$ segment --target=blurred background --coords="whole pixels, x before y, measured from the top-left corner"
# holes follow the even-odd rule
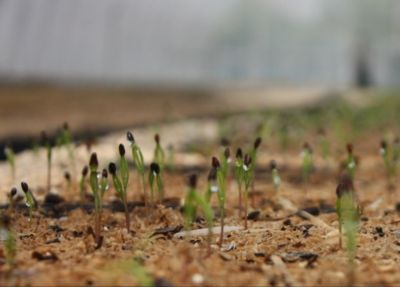
[[[394,89],[400,86],[400,1],[394,0],[284,0],[247,1],[229,0],[170,0],[70,0],[0,0],[0,145],[10,143],[16,146],[37,135],[41,130],[56,131],[66,120],[78,135],[105,133],[113,129],[196,116],[204,116],[275,107],[314,105],[335,97],[356,91],[383,89]]]

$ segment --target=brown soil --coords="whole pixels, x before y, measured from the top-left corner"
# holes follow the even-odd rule
[[[135,207],[130,214],[133,233],[127,233],[124,227],[124,214],[106,208],[103,215],[104,241],[101,247],[96,250],[94,240],[87,232],[87,227],[93,225],[93,215],[77,207],[59,219],[41,215],[31,225],[22,210],[11,212],[14,229],[17,234],[18,253],[16,268],[11,270],[4,264],[0,265],[0,286],[20,285],[45,286],[65,285],[72,286],[136,285],[140,284],[129,262],[134,258],[143,264],[158,286],[266,286],[342,286],[348,283],[348,268],[346,251],[338,247],[337,216],[331,209],[335,204],[335,190],[339,163],[336,156],[329,165],[321,159],[317,159],[315,172],[307,186],[298,181],[297,176],[300,172],[298,163],[285,164],[285,160],[298,154],[297,150],[290,151],[283,157],[270,148],[261,152],[260,161],[268,161],[272,154],[278,162],[286,165],[282,172],[283,185],[278,197],[271,186],[269,173],[265,170],[257,174],[255,208],[261,212],[256,219],[249,221],[249,229],[226,233],[222,249],[217,246],[218,235],[213,237],[212,252],[208,254],[206,237],[176,238],[171,234],[151,236],[157,228],[174,228],[184,223],[179,208],[168,208],[161,205],[147,213],[145,207]],[[362,158],[355,183],[363,213],[359,228],[355,275],[356,285],[392,286],[400,283],[400,215],[395,209],[398,194],[388,191],[383,166],[376,149],[377,137],[371,137],[368,142],[360,143],[357,152]],[[166,192],[169,197],[183,197],[186,189],[186,172],[168,172],[165,177]],[[236,226],[244,223],[238,218],[236,185],[230,183],[228,194],[226,225]],[[290,201],[299,208],[316,207],[320,214],[308,220],[294,214],[279,198]],[[60,194],[70,202],[75,202],[79,199],[77,190],[64,191]],[[135,179],[130,186],[130,200],[140,200]],[[42,255],[54,254],[57,259],[39,260],[36,252]],[[206,174],[201,174],[200,191],[204,190]],[[193,228],[205,227],[204,221],[200,220]],[[106,203],[112,200],[114,191],[110,190]],[[216,218],[213,226],[218,226],[219,222]]]

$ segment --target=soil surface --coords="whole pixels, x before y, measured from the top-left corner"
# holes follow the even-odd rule
[[[259,154],[254,191],[251,195],[248,230],[241,229],[226,233],[221,249],[218,245],[218,233],[212,237],[211,253],[208,250],[206,236],[180,237],[173,236],[182,229],[183,221],[181,204],[187,189],[187,176],[195,170],[199,176],[198,192],[204,193],[209,165],[209,155],[201,157],[201,153],[190,163],[165,172],[164,177],[166,195],[170,200],[149,209],[143,206],[136,173],[132,170],[129,190],[131,233],[125,229],[125,219],[112,187],[106,194],[104,211],[102,219],[104,240],[98,250],[89,229],[93,224],[92,203],[88,200],[82,204],[79,200],[79,192],[75,181],[70,185],[60,179],[54,181],[58,194],[64,199],[61,203],[41,205],[32,222],[28,221],[27,211],[23,205],[13,210],[2,210],[12,217],[12,226],[17,235],[17,248],[16,265],[12,270],[4,262],[4,250],[0,252],[0,286],[76,286],[143,285],[150,278],[152,285],[160,286],[342,286],[348,283],[349,277],[346,249],[339,247],[338,222],[334,207],[336,198],[335,190],[340,172],[339,165],[347,157],[342,146],[335,146],[329,160],[324,160],[315,151],[314,160],[315,167],[309,183],[302,183],[300,153],[302,142],[285,150],[267,141],[262,144]],[[395,286],[400,282],[400,214],[396,207],[398,196],[396,187],[389,190],[383,164],[378,152],[380,135],[371,134],[354,142],[355,152],[360,157],[359,166],[356,173],[355,188],[363,211],[359,228],[356,257],[355,282],[357,286]],[[230,179],[228,189],[226,226],[243,227],[243,219],[239,218],[237,185]],[[280,168],[282,186],[278,193],[273,190],[268,162],[274,158]],[[41,199],[45,197],[44,187],[41,178],[32,191]],[[206,224],[200,212],[199,217],[192,229],[206,228]],[[212,154],[219,154],[218,143],[210,138]],[[217,200],[213,198],[216,214],[214,226],[219,227]],[[116,150],[116,141],[110,141]],[[235,148],[243,143],[233,143]],[[297,213],[306,208],[307,213]]]

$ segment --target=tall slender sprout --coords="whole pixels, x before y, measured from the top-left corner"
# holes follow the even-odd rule
[[[34,211],[37,207],[37,202],[30,189],[29,188],[28,184],[25,182],[21,182],[21,187],[24,193],[25,197],[25,203],[28,208],[29,216],[29,222],[31,222],[33,217],[33,213]]]
[[[5,250],[5,256],[6,262],[10,267],[14,267],[15,263],[15,258],[17,253],[17,249],[16,238],[15,233],[11,225],[11,218],[4,214],[1,217],[0,223],[0,227],[2,231],[1,233],[5,233],[5,240],[4,244]]]
[[[238,189],[238,200],[239,216],[240,220],[242,217],[242,211],[243,211],[242,207],[243,183],[244,185],[243,178],[243,153],[241,148],[238,148],[236,152],[235,169],[235,178],[237,183]]]
[[[191,225],[192,225],[196,218],[197,213],[197,209],[200,208],[204,215],[207,223],[208,231],[208,245],[209,251],[211,248],[211,237],[212,231],[211,231],[213,219],[213,212],[210,206],[202,196],[198,193],[196,189],[197,185],[197,175],[193,174],[189,177],[188,184],[189,188],[186,194],[184,209],[185,221],[185,226],[186,230],[189,230]]]
[[[313,167],[312,150],[311,146],[306,142],[305,144],[304,142],[303,149],[301,154],[302,160],[302,176],[304,184],[309,182],[310,175]]]
[[[13,150],[10,146],[6,146],[4,150],[4,151],[6,158],[7,161],[10,167],[12,181],[13,183],[15,179],[16,167],[15,158],[15,154]]]
[[[216,169],[212,167],[208,175],[207,182],[208,180],[207,187],[204,197],[207,203],[210,204],[212,195],[213,193],[217,193],[218,191],[217,175],[217,171]]]
[[[212,157],[212,166],[216,171],[217,176],[218,190],[217,195],[220,212],[220,221],[221,229],[219,242],[219,246],[221,247],[223,243],[224,233],[225,211],[226,191],[226,179],[225,177],[219,161],[216,157]]]
[[[47,135],[44,131],[42,131],[41,136],[42,142],[46,150],[47,168],[47,192],[49,193],[51,189],[51,179],[52,161],[52,146],[50,141]]]
[[[79,183],[80,195],[80,200],[83,202],[85,198],[86,190],[87,174],[88,176],[89,169],[87,165],[85,165],[82,170],[81,174],[81,178]]]
[[[145,205],[147,205],[146,183],[145,180],[145,171],[144,158],[142,153],[139,147],[136,143],[132,133],[129,130],[127,133],[127,138],[130,143],[132,154],[133,160],[136,168],[140,177],[142,186],[142,189],[144,200]]]
[[[249,173],[250,177],[249,178],[253,194],[255,190],[255,171],[257,159],[257,152],[262,142],[262,138],[258,136],[254,142],[253,147],[250,152],[251,161],[252,163],[249,168],[250,168]],[[253,208],[255,206],[254,202],[253,200],[252,203]],[[253,197],[252,197],[252,200],[255,198]],[[246,216],[247,218],[247,213]]]
[[[159,203],[161,203],[163,199],[164,195],[163,194],[163,184],[161,176],[161,169],[158,163],[154,162],[150,164],[149,178],[149,182],[151,193],[151,200],[153,204],[154,202],[154,193],[157,188],[157,192],[159,197]]]
[[[281,179],[280,177],[278,168],[276,163],[273,159],[270,163],[271,175],[272,181],[276,195],[279,191],[281,183]]]
[[[126,193],[129,181],[129,168],[128,163],[125,157],[125,148],[123,144],[120,144],[119,147],[119,151],[120,159],[119,157],[120,176],[122,181],[123,187]]]
[[[349,176],[354,180],[354,177],[357,165],[355,157],[353,152],[354,148],[352,144],[350,143],[349,142],[346,146],[347,152],[348,154],[346,162],[346,171]]]
[[[247,153],[244,157],[243,164],[243,174],[242,172],[244,187],[244,228],[247,229],[248,227],[248,203],[249,191],[252,181],[252,165],[254,165],[252,162],[252,157],[248,154]]]
[[[75,166],[75,161],[74,148],[72,140],[72,135],[70,131],[69,126],[67,122],[65,122],[62,127],[60,135],[57,137],[56,142],[57,146],[61,147],[65,147],[66,151],[67,151],[74,177],[76,176],[75,173],[76,173]]]
[[[9,205],[9,209],[12,210],[14,209],[15,201],[14,199],[17,193],[17,188],[13,187],[10,191],[8,195]]]
[[[394,149],[390,147],[389,146],[385,140],[382,140],[380,146],[380,154],[384,162],[384,164],[388,180],[391,185],[392,183],[396,173],[396,161],[394,153]]]
[[[127,195],[126,188],[124,188],[124,186],[120,177],[117,173],[117,168],[115,164],[116,163],[110,163],[109,166],[109,171],[112,177],[114,187],[117,193],[117,195],[122,202],[124,207],[125,213],[126,229],[127,227],[128,233],[130,230],[130,220],[128,207],[127,200]]]
[[[90,171],[90,184],[94,198],[95,210],[95,231],[94,229],[95,236],[95,240],[98,246],[100,245],[101,241],[101,228],[102,206],[102,195],[105,193],[101,190],[103,189],[99,190],[100,184],[99,185],[98,170],[98,161],[97,154],[92,152],[89,163]]]
[[[155,134],[154,139],[156,144],[154,152],[153,161],[153,162],[157,163],[160,167],[160,171],[162,172],[164,168],[165,164],[165,153],[160,143],[160,138],[159,134]]]
[[[348,262],[349,266],[348,273],[349,286],[352,286],[354,282],[354,261],[357,247],[356,243],[357,239],[357,233],[360,214],[360,210],[355,198],[354,191],[353,183],[351,177],[348,175],[344,175],[341,179],[336,190],[337,198],[336,208],[338,216],[339,222],[339,244],[342,248],[342,228],[344,229],[346,237],[346,248],[348,255]]]

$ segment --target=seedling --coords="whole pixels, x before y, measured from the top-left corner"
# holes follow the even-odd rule
[[[305,144],[304,142],[302,153],[301,151],[302,165],[302,176],[304,184],[309,182],[309,178],[313,167],[312,153],[312,149],[310,145],[306,142]]]
[[[353,145],[350,143],[349,142],[346,146],[347,151],[348,155],[346,162],[346,171],[347,173],[351,178],[353,181],[354,179],[355,172],[357,165],[353,152]]]
[[[15,203],[14,199],[17,193],[17,189],[14,187],[13,187],[8,195],[9,205],[10,210],[13,210],[14,208],[14,203]]]
[[[272,181],[274,188],[275,192],[278,193],[280,188],[281,183],[281,179],[280,177],[278,168],[276,163],[273,159],[270,163],[271,175]]]
[[[224,150],[223,157],[222,157],[223,159],[221,168],[224,176],[226,180],[228,178],[229,174],[231,160],[230,155],[230,151],[229,147],[226,147]]]
[[[210,204],[212,195],[213,193],[217,193],[218,191],[217,175],[217,171],[216,169],[212,167],[208,175],[207,181],[208,179],[207,189],[205,195],[205,199],[208,204]]]
[[[82,202],[84,201],[86,192],[86,185],[87,177],[89,169],[87,165],[85,165],[82,170],[81,175],[80,184],[79,182],[80,194],[80,198]]]
[[[15,258],[17,253],[16,238],[15,233],[11,226],[11,218],[4,214],[1,217],[0,228],[1,226],[1,231],[0,233],[5,234],[5,240],[4,244],[5,250],[5,256],[6,262],[10,267],[14,267],[15,263]]]
[[[336,192],[337,197],[336,206],[336,211],[338,216],[339,226],[339,245],[342,249],[342,229],[345,225],[345,220],[353,220],[358,219],[359,213],[359,208],[356,202],[354,191],[354,187],[352,178],[346,174],[341,177],[341,178],[337,187]],[[354,216],[357,214],[357,217]]]
[[[196,218],[197,210],[199,207],[202,211],[206,219],[209,232],[208,233],[208,245],[209,251],[211,248],[211,237],[212,231],[211,233],[213,218],[213,212],[210,206],[204,198],[198,193],[196,189],[197,183],[197,176],[194,174],[189,177],[188,184],[189,188],[186,195],[184,208],[185,222],[186,229],[188,230],[195,220]]]
[[[56,143],[58,147],[65,147],[71,164],[71,168],[73,169],[75,168],[75,164],[74,147],[72,141],[72,135],[70,131],[68,123],[66,123],[68,122],[64,123],[60,134],[56,139]],[[73,173],[75,177],[75,172],[73,172]]]
[[[216,171],[216,175],[218,186],[218,190],[217,195],[220,212],[220,219],[221,229],[219,242],[219,246],[221,247],[223,242],[224,226],[225,216],[225,212],[226,190],[226,177],[224,176],[224,172],[221,166],[219,161],[216,157],[212,157],[212,166]]]
[[[154,162],[158,164],[160,168],[161,173],[162,172],[165,164],[165,153],[160,143],[160,138],[159,134],[155,134],[154,139],[156,144],[154,152],[153,161]]]
[[[242,218],[242,203],[243,183],[244,185],[243,179],[243,175],[244,171],[243,170],[243,155],[242,151],[239,147],[236,152],[235,169],[235,178],[237,183],[238,189],[238,202],[239,214],[239,218]]]
[[[64,173],[64,177],[66,181],[67,185],[67,191],[69,192],[71,188],[72,182],[71,178],[71,174],[67,171]]]
[[[43,131],[42,130],[41,136],[43,145],[45,146],[47,158],[47,192],[49,193],[51,189],[51,171],[52,163],[51,165],[52,157],[52,146],[49,139],[48,140],[47,134]]]
[[[128,206],[127,201],[127,195],[126,188],[124,188],[124,186],[120,177],[117,173],[117,168],[115,164],[116,163],[110,163],[109,166],[109,171],[112,177],[114,187],[117,193],[117,195],[123,203],[125,212],[126,226],[126,227],[129,233],[130,229],[130,222]]]
[[[4,151],[6,158],[7,161],[10,167],[12,181],[14,182],[15,178],[16,168],[15,158],[15,154],[13,150],[10,146],[6,146],[4,150]]]
[[[255,176],[255,170],[257,159],[257,152],[260,146],[262,141],[261,137],[257,137],[255,141],[254,142],[253,147],[250,152],[250,156],[252,164],[249,167],[249,176],[248,181],[249,179],[249,184],[251,184],[252,189],[253,193],[255,189],[255,180],[254,182]],[[253,207],[254,206],[254,202],[252,202]],[[246,212],[246,216],[247,218],[247,214]]]
[[[247,153],[244,157],[243,166],[243,173],[244,192],[244,214],[244,228],[247,229],[248,227],[248,222],[247,218],[248,212],[248,201],[250,185],[251,185],[253,176],[252,173],[252,157],[248,154]]]
[[[119,152],[120,156],[119,163],[120,171],[120,175],[125,194],[128,186],[129,178],[129,168],[128,163],[125,157],[125,148],[123,144],[120,144],[119,147]]]
[[[158,163],[154,162],[150,164],[149,181],[150,188],[151,192],[151,202],[154,203],[154,194],[156,188],[159,196],[159,202],[161,203],[163,199],[163,184],[161,176],[161,169]]]
[[[25,197],[25,203],[28,208],[29,214],[29,222],[31,222],[33,217],[33,213],[34,211],[37,207],[37,202],[30,189],[29,188],[28,184],[25,182],[21,182],[21,187],[24,193]]]
[[[99,182],[98,173],[97,168],[98,170],[98,159],[96,153],[92,153],[90,159],[89,165],[90,169],[90,184],[92,192],[94,197],[95,211],[95,228],[94,232],[95,236],[95,241],[99,247],[101,243],[101,227],[102,205],[102,197],[104,193],[102,188]],[[102,190],[99,190],[99,186],[100,188]]]
[[[143,196],[144,196],[144,204],[147,205],[146,182],[145,184],[145,168],[143,155],[139,147],[136,143],[132,133],[128,131],[127,134],[127,138],[130,143],[131,147],[133,160],[136,168],[141,179]]]
[[[384,162],[386,172],[389,183],[391,184],[393,179],[394,179],[396,172],[396,160],[394,152],[395,152],[394,148],[390,148],[390,147],[385,140],[381,140],[380,150],[380,154]]]

